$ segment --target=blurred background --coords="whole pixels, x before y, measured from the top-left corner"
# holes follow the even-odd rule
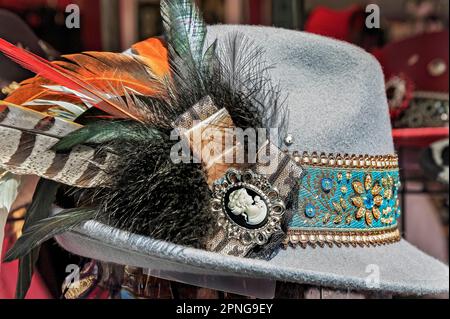
[[[197,0],[208,23],[267,25],[299,30],[319,34],[355,44],[372,54],[379,60],[384,70],[395,145],[400,158],[402,184],[401,199],[403,211],[401,217],[402,233],[412,244],[448,264],[448,185],[449,181],[448,162],[448,127],[449,105],[448,100],[449,0],[211,0]],[[56,59],[59,55],[87,50],[124,51],[137,41],[161,34],[162,28],[158,0],[0,0],[0,36],[51,60]],[[29,297],[59,297],[67,257],[56,256],[59,252],[52,248],[50,252],[41,254],[40,272]],[[0,56],[0,81],[1,95],[6,96],[16,87],[17,83],[31,75]],[[4,252],[19,235],[24,211],[28,202],[25,195],[23,202],[11,216],[7,225]],[[14,265],[3,265],[3,274],[0,278],[0,297],[12,297],[15,285]],[[79,9],[80,27],[68,28],[66,22],[73,12],[67,9],[70,4],[76,4]],[[374,13],[371,9],[374,3],[380,11]],[[375,22],[375,27],[368,27],[367,20]]]
[[[335,36],[346,40],[359,38],[358,31],[358,8],[363,12],[367,4],[376,4],[380,7],[381,27],[378,42],[370,45],[380,45],[386,42],[402,39],[418,33],[436,30],[448,27],[449,0],[430,0],[426,1],[404,0],[289,0],[197,0],[204,13],[205,20],[210,23],[273,25],[285,28],[304,30],[312,27],[323,32],[335,28]],[[161,34],[161,23],[158,0],[0,0],[0,8],[16,13],[33,29],[37,36],[50,44],[62,54],[84,50],[108,50],[115,51],[127,48],[133,43],[145,38]],[[82,27],[78,29],[69,29],[65,27],[66,6],[70,4],[77,4],[80,9],[81,23]],[[324,12],[325,7],[331,11]],[[314,21],[307,21],[312,17]],[[320,23],[326,24],[319,27]]]

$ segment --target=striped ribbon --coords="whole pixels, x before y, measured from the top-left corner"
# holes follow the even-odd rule
[[[229,155],[235,156],[238,149],[243,147],[236,140],[229,146],[224,143],[224,139],[229,131],[233,132],[235,127],[230,115],[225,109],[217,109],[210,97],[205,97],[176,120],[173,125],[186,139],[194,156],[200,158],[208,176],[208,184],[212,187],[214,183],[223,177],[229,168],[248,168],[248,165],[223,160]],[[288,154],[283,152],[268,140],[257,151],[254,172],[265,177],[273,187],[277,189],[280,199],[286,202],[289,199],[296,198],[296,196],[288,196],[295,193],[304,171],[298,164],[294,162]],[[238,238],[228,236],[228,230],[220,228],[209,241],[208,249],[219,253],[237,256],[244,256],[258,244],[254,242],[244,242]],[[221,152],[212,156],[205,156],[204,148],[209,149],[211,143],[217,143]],[[209,139],[216,130],[220,130],[220,139],[217,141]],[[200,138],[195,139],[195,134]],[[211,132],[205,134],[209,130]],[[281,230],[280,225],[277,226]]]
[[[201,100],[183,114],[173,123],[173,127],[183,132],[183,135],[189,144],[194,156],[201,159],[208,175],[208,183],[211,185],[215,181],[223,176],[227,169],[233,167],[238,168],[246,164],[230,162],[225,158],[235,158],[238,149],[242,147],[236,140],[233,145],[227,147],[225,140],[235,126],[228,112],[224,108],[219,110],[210,97],[208,96]],[[292,190],[294,185],[300,180],[304,171],[297,163],[295,163],[287,153],[281,151],[278,147],[268,140],[257,150],[255,172],[266,177],[272,186],[276,187],[282,198],[286,198]],[[217,143],[220,145],[217,149],[223,152],[210,156],[204,151],[215,147],[210,143]],[[218,141],[212,140],[214,130],[220,130],[222,134]],[[196,143],[195,135],[199,136],[200,143]]]

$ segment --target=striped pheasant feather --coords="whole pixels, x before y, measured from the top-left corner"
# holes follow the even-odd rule
[[[82,127],[81,125],[49,116],[8,103],[2,102],[0,106],[0,167],[13,173],[21,175],[35,175],[76,187],[89,188],[104,185],[107,176],[105,170],[115,162],[115,156],[109,153],[101,152],[91,147],[82,145],[76,146],[68,153],[56,153],[50,149],[64,136]]]
[[[44,130],[47,134],[59,137],[64,136],[84,126],[67,120],[59,118],[46,115],[46,114],[5,101],[0,101],[0,122],[5,126],[27,130],[36,130],[44,132]]]

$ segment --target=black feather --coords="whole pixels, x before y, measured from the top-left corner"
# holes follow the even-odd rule
[[[123,139],[132,140],[138,142],[143,139],[148,139],[159,138],[160,134],[158,130],[143,126],[139,123],[127,121],[115,121],[109,122],[104,121],[90,124],[89,124],[65,136],[52,147],[52,150],[57,151],[66,151],[80,144],[105,144],[115,140],[119,140]]]
[[[56,235],[69,230],[79,225],[83,222],[93,218],[95,214],[95,210],[87,208],[78,208],[64,211],[56,215],[40,220],[24,231],[15,244],[7,253],[5,257],[5,261],[10,261],[25,256],[36,247],[38,247],[45,241],[55,236]]]
[[[40,178],[33,197],[32,203],[27,211],[23,228],[23,231],[29,231],[33,225],[41,220],[46,218],[50,215],[52,202],[54,201],[58,187],[58,183]],[[40,252],[40,247],[38,246],[32,249],[26,254],[22,255],[19,261],[18,279],[16,285],[16,299],[24,299],[31,284],[32,277],[34,273],[34,269]],[[16,247],[17,242],[14,247]]]
[[[204,97],[209,95],[218,108],[226,108],[231,116],[235,125],[243,129],[250,128],[279,128],[285,131],[287,114],[283,98],[278,85],[272,83],[268,71],[270,67],[264,60],[264,51],[243,35],[239,33],[231,34],[221,42],[214,42],[207,48],[203,47],[206,33],[196,8],[189,1],[179,0],[163,1],[162,14],[165,20],[165,28],[170,54],[171,78],[164,80],[163,86],[166,93],[156,97],[139,97],[145,106],[157,112],[158,116],[146,123],[149,127],[155,127],[168,135],[171,128],[169,124]],[[204,247],[208,231],[214,228],[214,219],[209,210],[210,193],[202,167],[196,164],[174,164],[170,159],[170,150],[173,144],[168,138],[144,140],[140,143],[124,140],[109,145],[120,158],[116,168],[110,172],[112,188],[93,195],[93,202],[99,203],[100,207],[96,218],[113,226],[135,233],[180,244],[197,247]],[[195,24],[200,28],[194,32],[190,28]],[[85,194],[84,198],[91,198]]]
[[[111,225],[135,233],[188,246],[204,248],[209,234],[215,229],[215,218],[209,210],[210,192],[202,166],[198,164],[173,163],[169,155],[174,142],[169,139],[171,123],[205,96],[210,96],[218,108],[226,108],[236,126],[243,129],[252,128],[279,128],[282,137],[286,126],[287,113],[283,97],[277,84],[272,83],[269,74],[269,66],[264,60],[264,51],[243,35],[235,33],[205,48],[206,28],[197,9],[190,0],[163,0],[162,12],[169,51],[171,75],[160,80],[157,96],[150,97],[127,95],[124,99],[143,109],[143,114],[149,114],[144,124],[130,124],[133,132],[128,131],[128,124],[93,124],[69,136],[56,146],[61,151],[80,143],[99,143],[101,147],[111,148],[118,157],[117,166],[109,168],[110,188],[81,191],[77,204],[95,206],[95,219]],[[90,212],[62,215],[53,222],[60,222],[61,229],[68,229],[90,216]],[[49,236],[33,226],[28,233],[34,244]],[[23,251],[13,251],[7,258],[23,255]],[[277,237],[273,239],[276,246],[281,238]]]
[[[242,34],[237,32],[224,37],[221,41],[215,40],[207,47],[205,46],[206,28],[198,9],[191,0],[163,0],[161,4],[161,14],[163,18],[165,34],[169,51],[169,63],[171,70],[171,77],[163,79],[161,87],[165,93],[160,96],[142,98],[145,103],[143,107],[150,107],[154,112],[159,111],[158,116],[147,123],[159,126],[155,121],[159,118],[169,119],[169,123],[185,112],[205,96],[210,96],[216,105],[220,108],[226,108],[236,126],[243,129],[252,128],[278,128],[280,138],[285,135],[287,128],[287,109],[285,103],[286,97],[282,95],[278,84],[272,83],[269,72],[270,66],[265,60],[264,51],[251,40]],[[279,145],[280,139],[273,142]]]
[[[151,237],[193,247],[204,247],[208,232],[213,229],[214,225],[213,217],[209,209],[210,194],[204,173],[200,164],[174,164],[170,158],[170,153],[173,141],[159,139],[147,140],[137,144],[130,141],[123,141],[118,145],[111,145],[121,157],[116,168],[111,173],[113,183],[111,188],[104,192],[100,192],[93,197],[100,203],[96,219],[121,229]]]
[[[183,60],[177,57],[172,60],[172,80],[165,84],[166,96],[154,98],[147,97],[146,103],[153,109],[166,110],[160,115],[173,121],[205,96],[210,96],[218,108],[226,108],[236,126],[243,129],[252,128],[278,128],[280,137],[284,136],[287,129],[287,120],[288,114],[285,102],[287,97],[282,95],[279,85],[272,82],[269,73],[270,66],[264,61],[264,51],[241,33],[232,33],[219,43],[214,41],[206,50],[200,72],[195,75],[200,81],[195,80],[189,65],[185,64]],[[279,145],[280,140],[273,140],[275,144]]]

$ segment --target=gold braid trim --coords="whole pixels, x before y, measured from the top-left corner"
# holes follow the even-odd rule
[[[400,232],[397,227],[395,227],[388,229],[365,231],[351,230],[347,231],[343,230],[339,231],[331,230],[314,230],[292,229],[288,230],[288,234],[284,242],[285,246],[300,246],[304,248],[309,245],[314,247],[317,245],[321,247],[327,245],[331,247],[335,245],[339,247],[343,245],[347,247],[350,246],[356,247],[357,246],[375,246],[393,243],[397,242],[401,239]]]
[[[389,169],[398,168],[398,157],[396,154],[388,155],[361,155],[351,154],[353,155],[345,154],[344,155],[338,154],[329,154],[313,152],[314,153],[303,152],[301,155],[298,151],[294,151],[291,155],[296,163],[301,165],[331,167],[345,168],[374,169]]]

